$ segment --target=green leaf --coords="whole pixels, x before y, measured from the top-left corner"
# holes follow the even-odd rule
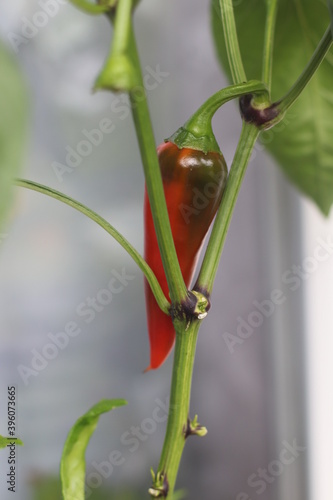
[[[137,264],[144,273],[159,306],[167,314],[169,314],[169,303],[165,296],[155,275],[147,263],[134,247],[110,224],[98,214],[79,202],[60,192],[43,185],[30,181],[22,179],[16,179],[15,184],[41,193],[58,200],[74,208],[88,217],[102,227],[106,231],[124,248]]]
[[[317,72],[301,96],[286,115],[285,120],[273,129],[262,134],[261,139],[269,151],[273,154],[288,177],[299,189],[315,201],[324,214],[328,214],[333,200],[333,54],[331,50]],[[276,100],[282,97],[296,81],[314,52],[329,23],[328,8],[323,0],[280,0],[278,10],[274,51],[272,85],[272,99]],[[260,0],[247,0],[247,2],[235,2],[235,15],[243,61],[248,79],[260,79],[266,10],[265,3]],[[219,0],[212,0],[213,32],[219,58],[226,72],[230,75],[219,15]]]
[[[15,445],[18,445],[23,446],[23,442],[20,439],[16,438],[4,437],[0,435],[0,449],[3,448],[8,447],[6,446],[12,444],[15,439]]]
[[[128,403],[122,399],[115,399],[113,400],[102,400],[91,408],[87,413],[80,417],[70,431],[66,440],[63,452],[60,466],[60,470],[62,485],[62,489],[64,500],[84,500],[85,478],[85,452],[91,437],[97,425],[100,415],[109,411],[115,408],[123,406]]]
[[[22,155],[24,146],[26,129],[27,109],[27,95],[26,90],[22,76],[15,59],[7,50],[4,45],[0,41],[0,231],[9,210],[12,194],[12,190],[11,186],[13,179],[17,175],[22,162]]]

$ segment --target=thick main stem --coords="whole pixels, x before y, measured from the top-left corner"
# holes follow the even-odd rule
[[[193,366],[194,362],[197,337],[200,325],[200,321],[194,320],[186,331],[185,324],[180,322],[176,326],[176,341],[173,365],[173,369],[169,411],[167,427],[165,439],[159,465],[158,471],[165,475],[168,486],[168,497],[172,495],[185,442],[185,434],[188,420]]]

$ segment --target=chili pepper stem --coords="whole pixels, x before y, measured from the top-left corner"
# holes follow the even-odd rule
[[[165,439],[158,470],[164,479],[168,489],[163,496],[170,498],[173,493],[179,466],[186,438],[186,431],[188,427],[188,419],[190,399],[192,375],[198,333],[200,325],[200,320],[193,320],[187,330],[185,322],[175,321],[176,337],[170,400],[167,427]]]
[[[232,85],[218,91],[206,100],[204,104],[192,115],[190,119],[171,136],[169,140],[181,148],[187,147],[200,150],[205,153],[210,152],[214,152],[221,153],[213,133],[211,124],[213,116],[222,105],[231,100],[248,94],[255,96],[256,102],[260,101],[263,107],[270,107],[269,93],[265,84],[256,80],[252,80],[247,82]]]

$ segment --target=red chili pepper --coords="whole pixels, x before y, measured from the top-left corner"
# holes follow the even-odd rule
[[[227,177],[227,169],[223,154],[216,152],[211,152],[206,154],[202,151],[189,148],[179,148],[173,143],[169,141],[159,146],[157,150],[171,228],[176,250],[185,284],[189,288],[193,276],[199,253],[206,235],[220,203]],[[162,312],[155,299],[148,284],[145,279],[145,291],[148,329],[150,341],[150,365],[147,369],[156,369],[163,363],[173,346],[175,339],[175,332],[171,317]],[[164,293],[168,298],[169,292],[158,245],[147,192],[145,192],[144,211],[145,235],[145,258],[158,280]]]

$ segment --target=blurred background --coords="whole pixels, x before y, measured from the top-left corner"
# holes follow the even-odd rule
[[[211,311],[200,331],[194,375],[191,410],[208,429],[207,437],[188,441],[176,486],[186,489],[191,500],[210,498],[220,500],[327,500],[331,499],[332,431],[332,338],[333,256],[310,267],[319,241],[332,241],[333,220],[324,220],[316,208],[288,184],[261,144],[257,144],[238,200],[215,285]],[[7,386],[17,385],[18,433],[25,446],[18,449],[17,500],[61,499],[57,471],[66,435],[76,419],[101,398],[126,398],[130,404],[102,417],[87,451],[87,471],[92,499],[143,499],[150,484],[150,466],[157,467],[164,436],[172,363],[171,357],[159,370],[142,374],[149,361],[142,274],[120,246],[98,226],[70,208],[40,194],[17,188],[11,217],[0,239],[0,434],[7,433]],[[144,181],[137,143],[127,101],[122,95],[90,92],[110,44],[110,26],[104,17],[89,17],[62,1],[54,0],[54,11],[45,22],[37,16],[47,2],[14,0],[2,4],[0,19],[1,38],[13,50],[9,33],[22,33],[23,28],[32,36],[15,48],[30,95],[29,131],[22,176],[66,193],[105,217],[143,252],[142,206]],[[211,94],[227,84],[216,60],[210,29],[209,0],[158,1],[143,0],[136,13],[135,24],[144,75],[150,75],[148,96],[157,144],[172,134]],[[237,144],[241,124],[236,103],[229,103],[214,118],[214,130],[229,167]],[[275,292],[283,298],[258,326],[247,327],[248,335],[237,343],[230,342],[242,323],[250,324],[263,301],[269,300]],[[85,315],[89,300],[101,298],[111,279],[119,274],[125,275],[120,293],[100,303],[96,314]],[[81,142],[106,119],[112,120],[112,130],[85,150]],[[4,450],[0,453],[0,499],[13,498],[6,485],[7,456]],[[121,455],[121,465],[113,465],[99,482],[94,474],[116,449]],[[64,348],[46,347],[73,327],[77,329]],[[29,23],[39,19],[40,28],[29,32]]]

